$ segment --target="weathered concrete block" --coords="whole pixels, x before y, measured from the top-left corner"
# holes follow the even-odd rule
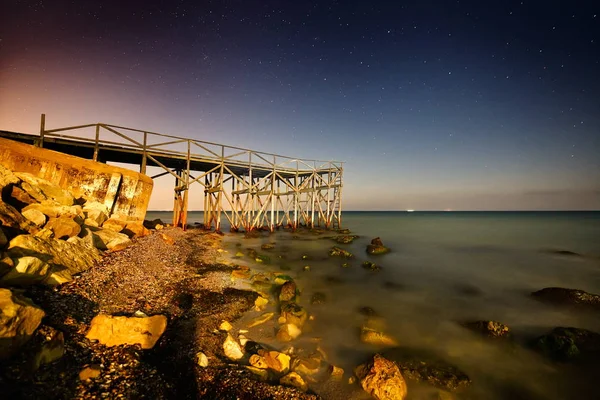
[[[0,163],[12,171],[26,172],[38,178],[46,180],[71,193],[74,198],[82,198],[87,201],[103,203],[112,214],[127,220],[143,220],[146,212],[153,185],[152,178],[128,169],[120,168],[65,154],[21,143],[8,139],[0,138]],[[11,178],[7,173],[4,179],[0,171],[0,187],[4,181],[10,182]]]

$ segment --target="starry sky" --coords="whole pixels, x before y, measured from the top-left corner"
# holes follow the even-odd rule
[[[345,161],[344,210],[511,210],[600,209],[600,3],[593,1],[263,1],[235,0],[209,1],[41,1],[6,0],[0,7],[0,129],[33,133],[39,132],[39,115],[46,112],[48,129],[83,123],[105,122],[293,156]],[[150,208],[165,209],[172,205],[171,182],[157,180]]]

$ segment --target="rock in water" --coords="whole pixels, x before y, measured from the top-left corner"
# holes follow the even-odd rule
[[[475,321],[463,323],[463,326],[475,332],[487,337],[495,339],[500,338],[506,338],[510,337],[510,331],[509,327],[499,322],[493,321]]]
[[[131,345],[138,344],[144,349],[149,349],[153,347],[164,332],[167,325],[167,318],[163,315],[158,315],[142,318],[100,314],[92,319],[90,329],[86,336],[89,340],[97,340],[101,343],[109,347],[127,344]]]
[[[371,361],[356,368],[355,373],[363,389],[373,397],[379,400],[402,400],[406,398],[407,394],[407,385],[397,365],[391,361],[378,354],[376,354]]]
[[[285,323],[287,324],[283,324],[277,333],[276,338],[281,342],[288,342],[293,340],[297,338],[302,333],[300,329],[294,324],[289,324]]]
[[[282,302],[292,301],[295,299],[296,295],[296,289],[297,291],[296,284],[292,281],[286,281],[281,287],[279,296],[279,300]]]
[[[284,324],[284,323],[293,324],[299,328],[302,328],[308,318],[308,314],[306,310],[301,306],[295,303],[287,303],[281,306],[281,313],[279,319],[279,323]]]
[[[248,325],[249,328],[251,328],[262,324],[268,321],[273,318],[274,314],[275,313],[269,312],[261,315],[253,319]]]
[[[378,237],[374,239],[372,239],[371,244],[368,245],[366,250],[368,254],[373,255],[378,255],[387,253],[391,250],[390,249],[384,246],[380,238]]]
[[[258,354],[263,357],[269,369],[279,374],[283,374],[289,372],[290,362],[290,356],[286,355],[286,354],[275,351],[259,350]]]
[[[11,240],[7,254],[16,261],[15,266],[5,275],[0,278],[1,282],[10,285],[28,285],[36,283],[42,283],[49,286],[54,286],[72,280],[72,275],[83,271],[91,267],[96,262],[100,260],[100,255],[96,249],[79,244],[52,238],[44,238],[28,235],[19,235]]]
[[[329,252],[330,257],[331,256],[334,256],[348,258],[352,258],[354,257],[353,254],[346,250],[342,249],[338,247],[332,247]]]
[[[534,348],[548,357],[557,361],[572,361],[582,359],[587,359],[594,360],[600,353],[600,333],[578,328],[574,328],[556,327],[549,333],[538,338],[534,342]]]
[[[224,352],[226,357],[232,360],[236,361],[244,357],[244,353],[239,343],[228,333],[223,345]]]
[[[37,328],[45,314],[43,310],[35,305],[31,300],[22,296],[13,293],[8,289],[0,289],[0,359],[6,359],[12,355],[25,343],[29,340],[31,336]]]
[[[560,305],[584,307],[588,307],[593,309],[600,310],[600,295],[588,293],[582,290],[556,287],[548,287],[532,293],[532,296],[544,302]]]

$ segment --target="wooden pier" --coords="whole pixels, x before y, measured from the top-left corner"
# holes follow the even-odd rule
[[[311,227],[337,228],[341,227],[342,209],[343,163],[334,161],[305,160],[226,145],[108,124],[99,123],[51,129],[46,129],[45,114],[41,115],[40,136],[4,131],[0,131],[0,136],[100,162],[115,162],[139,165],[139,171],[145,174],[148,166],[161,168],[162,172],[152,177],[153,179],[170,174],[174,179],[173,225],[185,227],[187,223],[188,202],[196,187],[202,190],[204,197],[204,228],[220,230],[222,218],[227,218],[233,231],[263,229],[273,230],[285,226],[295,229],[300,225]]]

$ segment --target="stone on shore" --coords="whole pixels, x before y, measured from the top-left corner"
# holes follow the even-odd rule
[[[97,364],[93,364],[88,366],[81,370],[79,374],[79,378],[82,382],[87,380],[96,378],[100,376],[101,372],[101,366]]]
[[[0,359],[5,359],[16,353],[19,348],[29,340],[39,325],[45,314],[43,310],[34,304],[30,299],[15,293],[8,289],[0,289]]]
[[[196,355],[197,364],[201,367],[204,368],[208,367],[209,363],[207,356],[202,352],[198,352]]]
[[[596,360],[600,353],[600,333],[593,332],[585,329],[569,327],[557,327],[547,334],[536,339],[533,344],[535,349],[546,356],[556,361],[574,361],[582,359]]]
[[[45,226],[45,228],[53,231],[55,238],[60,239],[67,239],[71,237],[78,236],[81,231],[81,226],[73,219],[66,217],[61,217],[57,218],[51,218]]]
[[[509,327],[499,322],[495,321],[473,321],[464,323],[463,326],[472,331],[480,334],[486,337],[494,339],[502,338],[503,339],[510,337],[510,331]]]
[[[290,363],[290,356],[286,354],[276,351],[259,350],[258,355],[263,357],[269,369],[273,371],[278,374],[284,374],[289,371]]]
[[[281,342],[287,342],[291,341],[295,339],[301,335],[301,329],[294,324],[290,323],[284,323],[280,328],[276,335],[277,340]]]
[[[600,310],[600,295],[589,293],[582,290],[557,287],[548,287],[532,293],[532,296],[541,301],[552,304],[567,306],[573,306],[585,308],[587,307],[593,309]]]
[[[233,329],[233,327],[229,322],[224,320],[224,321],[220,324],[218,329],[221,331],[228,332]]]
[[[106,230],[110,230],[118,233],[122,231],[126,226],[127,222],[121,219],[117,218],[110,218],[102,224],[102,228]]]
[[[264,310],[269,302],[268,298],[262,296],[258,296],[255,301],[255,307],[254,307],[256,311],[260,311]]]
[[[29,235],[19,235],[11,240],[7,253],[15,262],[15,266],[3,276],[0,280],[4,285],[28,285],[36,283],[42,283],[49,286],[54,286],[72,280],[72,276],[89,268],[101,259],[99,252],[94,248],[53,238],[45,238]]]
[[[228,333],[225,340],[223,344],[223,348],[225,356],[231,360],[235,361],[239,360],[244,357],[244,352],[239,343]]]
[[[88,226],[86,231],[82,237],[91,241],[95,247],[101,250],[115,250],[125,248],[133,243],[127,235],[108,229],[102,229]],[[90,238],[86,237],[91,234]]]
[[[65,354],[64,341],[64,337],[63,332],[47,327],[51,332],[46,336],[45,340],[33,358],[33,370],[37,370],[40,366],[51,363],[61,358]]]
[[[139,344],[142,349],[150,349],[154,346],[166,329],[167,323],[167,318],[163,315],[157,315],[149,317],[137,317],[115,316],[100,314],[92,319],[90,329],[85,337],[91,340],[97,340],[101,343],[109,347],[121,345],[130,345]]]
[[[374,398],[380,400],[402,400],[406,398],[407,394],[407,385],[397,365],[391,361],[378,354],[376,354],[368,363],[358,366],[354,372],[364,390]]]
[[[368,245],[366,250],[368,254],[373,255],[379,255],[387,253],[391,250],[390,249],[384,246],[380,238],[378,237],[376,238],[371,240],[371,244]]]
[[[30,210],[22,211],[21,215],[38,227],[42,227],[46,222],[47,219],[45,215],[40,211],[36,209],[28,209]]]
[[[144,226],[142,221],[128,221],[125,227],[122,231],[123,233],[132,238],[135,237],[143,237],[148,235],[152,232]]]
[[[284,376],[280,380],[280,384],[284,386],[294,387],[304,392],[308,390],[308,385],[298,373],[294,372],[291,372]]]

